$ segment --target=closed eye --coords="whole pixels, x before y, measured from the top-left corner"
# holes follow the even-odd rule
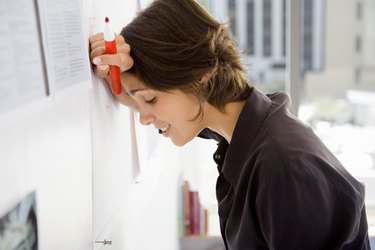
[[[155,104],[157,100],[157,98],[155,97],[149,100],[145,100],[146,103],[149,104]]]

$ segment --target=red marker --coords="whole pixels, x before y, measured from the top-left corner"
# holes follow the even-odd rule
[[[107,16],[105,19],[104,36],[106,53],[109,54],[115,54],[117,53],[115,37],[115,33],[111,30],[111,28],[109,24],[109,19]],[[117,95],[121,94],[122,90],[122,87],[120,77],[120,70],[118,66],[116,66],[110,65],[110,77],[111,81],[112,91],[113,94]]]

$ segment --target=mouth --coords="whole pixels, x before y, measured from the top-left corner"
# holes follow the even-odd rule
[[[166,136],[166,134],[168,131],[168,130],[171,126],[172,125],[167,125],[163,127],[158,129],[159,134],[164,134],[162,135]]]

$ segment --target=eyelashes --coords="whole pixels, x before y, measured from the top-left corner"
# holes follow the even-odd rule
[[[150,104],[155,104],[157,100],[157,98],[155,97],[149,100],[145,100],[145,103]]]

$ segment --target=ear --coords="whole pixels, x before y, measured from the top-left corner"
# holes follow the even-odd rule
[[[198,82],[202,84],[204,84],[208,82],[211,77],[212,77],[213,73],[211,72],[212,71],[208,72],[202,76]]]
[[[199,82],[203,84],[208,82],[209,78],[210,80],[210,75],[211,74],[207,73],[201,77],[199,81]]]

